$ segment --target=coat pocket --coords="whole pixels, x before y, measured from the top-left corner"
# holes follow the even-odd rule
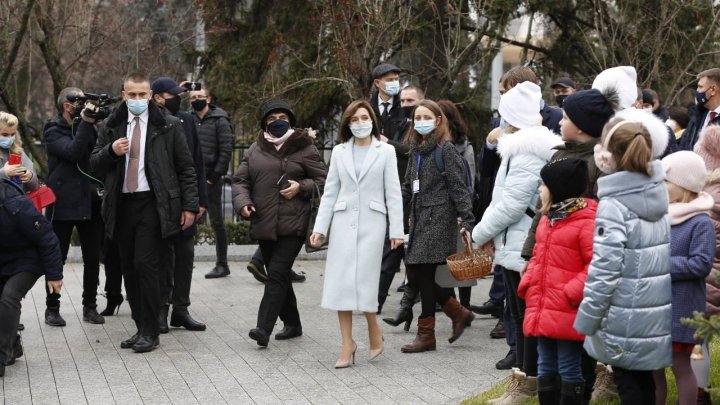
[[[333,210],[334,212],[346,210],[346,202],[344,201],[340,201],[336,202],[333,208]]]
[[[370,201],[369,206],[370,209],[378,212],[384,214],[388,213],[387,212],[386,206],[376,201]]]

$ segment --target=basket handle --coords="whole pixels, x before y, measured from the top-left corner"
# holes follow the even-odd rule
[[[470,232],[466,231],[462,225],[462,223],[459,219],[457,223],[458,225],[458,230],[460,233],[463,242],[465,246],[465,251],[468,255],[472,255],[472,236],[468,233]]]

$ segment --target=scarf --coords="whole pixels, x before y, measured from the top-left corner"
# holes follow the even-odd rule
[[[579,197],[577,198],[573,198],[567,199],[561,202],[553,204],[550,209],[546,214],[548,217],[551,228],[555,222],[566,218],[575,212],[587,207],[587,203],[584,198]]]
[[[699,193],[697,198],[687,203],[682,203],[678,202],[669,204],[668,211],[671,225],[676,225],[684,222],[697,215],[708,213],[714,207],[714,198],[704,191]]]
[[[411,140],[410,145],[411,150],[415,150],[418,154],[425,155],[429,154],[437,145],[435,140],[434,132],[427,135],[425,144],[419,144],[413,139]]]
[[[294,129],[290,128],[282,137],[277,138],[267,132],[264,132],[264,139],[269,142],[273,144],[278,151],[283,145],[290,137],[294,133]]]

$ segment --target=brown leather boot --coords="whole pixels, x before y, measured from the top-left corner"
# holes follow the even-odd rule
[[[405,353],[415,353],[427,351],[432,351],[436,350],[436,342],[434,330],[435,330],[435,317],[426,317],[418,319],[418,331],[415,340],[411,343],[401,347],[401,351]]]
[[[461,305],[456,299],[451,297],[443,306],[443,312],[452,320],[453,326],[452,325],[453,333],[448,342],[452,343],[461,336],[468,323],[473,321],[475,317],[473,313]]]

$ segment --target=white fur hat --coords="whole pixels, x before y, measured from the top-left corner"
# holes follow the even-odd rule
[[[542,95],[540,87],[534,83],[527,81],[518,84],[501,96],[498,109],[501,117],[512,126],[521,129],[537,126]]]
[[[593,83],[591,88],[604,92],[610,88],[615,88],[619,94],[620,102],[619,106],[621,110],[631,107],[637,99],[638,94],[637,85],[637,74],[635,68],[631,66],[620,66],[607,69],[598,74]]]
[[[648,131],[652,142],[652,149],[653,157],[660,158],[667,148],[669,139],[669,128],[659,119],[652,113],[633,108],[629,108],[624,110],[617,112],[613,118],[619,117],[629,121],[641,123]]]

